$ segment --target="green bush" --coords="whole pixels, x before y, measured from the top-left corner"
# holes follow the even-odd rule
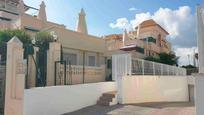
[[[6,59],[7,43],[7,42],[15,36],[18,37],[23,44],[24,49],[26,47],[27,47],[26,45],[31,43],[31,39],[30,35],[25,32],[27,31],[21,30],[15,29],[17,30],[1,30],[0,33],[0,53],[2,57],[2,61],[5,61]],[[28,51],[24,51],[26,52]],[[23,53],[25,54],[27,53]]]

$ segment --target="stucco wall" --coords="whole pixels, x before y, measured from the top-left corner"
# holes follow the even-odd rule
[[[68,86],[47,87],[43,88],[39,88],[29,89],[25,90],[24,99],[25,97],[24,104],[24,115],[59,115],[67,112],[71,112],[82,108],[96,104],[97,101],[102,94],[102,93],[112,91],[116,91],[116,86],[114,82],[100,82],[102,83],[84,84]]]
[[[167,102],[188,101],[189,99],[188,92],[188,88],[187,77],[169,76],[160,76],[162,77],[156,76],[134,76],[130,77],[123,77],[122,84],[122,103],[135,103],[154,102]]]
[[[204,74],[202,73],[195,75],[195,96],[196,94],[195,101],[196,111],[196,115],[203,115],[204,111],[203,106],[204,108],[204,98],[203,100],[204,94],[204,90],[203,92],[204,84]]]

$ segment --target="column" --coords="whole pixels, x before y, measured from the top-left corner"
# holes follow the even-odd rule
[[[23,100],[24,96],[25,80],[25,67],[23,59],[23,45],[21,41],[16,37],[13,37],[7,44],[7,53],[6,72],[6,79],[5,98],[5,109],[4,114],[7,115],[23,115]]]
[[[195,99],[196,111],[196,115],[203,115],[204,113],[204,108],[203,110],[204,104],[204,94],[203,90],[204,86],[204,27],[203,18],[204,20],[203,15],[203,8],[202,10],[201,6],[197,6],[197,35],[198,43],[199,65],[199,74],[195,75],[196,82],[195,85],[195,94],[196,98]]]
[[[53,42],[49,44],[49,49],[47,53],[47,86],[54,86],[55,84],[55,63],[56,61],[60,61],[61,59],[61,44],[57,42]]]

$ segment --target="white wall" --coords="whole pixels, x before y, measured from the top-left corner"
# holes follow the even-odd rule
[[[102,83],[85,84],[66,86],[55,86],[51,87],[39,88],[29,89],[25,90],[24,99],[25,97],[24,104],[24,115],[59,115],[65,113],[70,112],[89,106],[96,104],[97,101],[102,94],[102,93],[112,91],[116,91],[116,87],[115,82],[100,82]]]
[[[195,85],[195,76],[187,76],[188,80],[188,85]]]
[[[154,102],[171,102],[184,101],[188,101],[189,99],[188,92],[188,88],[187,77],[169,76],[160,76],[162,77],[154,76],[134,76],[130,77],[126,76],[128,77],[123,77],[122,82],[122,103],[135,103]]]

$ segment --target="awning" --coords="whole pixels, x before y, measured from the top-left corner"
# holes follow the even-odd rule
[[[124,46],[119,49],[125,51],[129,51],[136,50],[134,49],[138,46],[136,45],[126,45],[128,46]]]

